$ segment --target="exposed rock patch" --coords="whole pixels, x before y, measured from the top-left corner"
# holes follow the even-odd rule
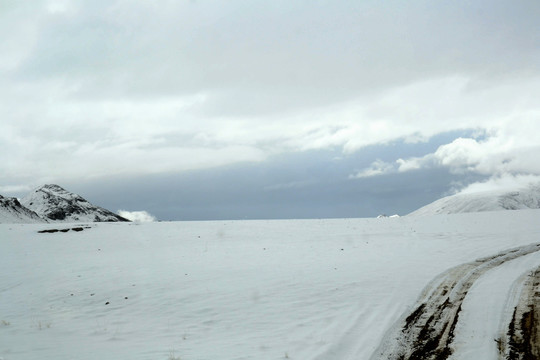
[[[72,227],[74,228],[55,229],[47,229],[38,231],[38,233],[46,233],[69,232],[71,229],[71,231],[80,232],[84,230],[85,229],[89,229],[92,227]]]

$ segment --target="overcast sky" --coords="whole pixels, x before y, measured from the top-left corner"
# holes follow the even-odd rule
[[[540,1],[494,1],[295,1],[202,1],[0,1],[0,195],[19,196],[42,183],[57,183],[111,210],[148,211],[162,219],[208,219],[373,216],[381,212],[403,214],[440,197],[459,191],[521,184],[540,179],[540,42]]]

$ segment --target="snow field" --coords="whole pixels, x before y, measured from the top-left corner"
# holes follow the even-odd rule
[[[5,360],[30,359],[165,359],[176,357],[183,360],[204,359],[369,359],[388,329],[411,308],[427,283],[448,268],[511,248],[537,241],[540,228],[537,209],[524,211],[450,215],[417,218],[249,221],[90,224],[83,232],[37,234],[38,229],[70,227],[66,224],[0,225],[0,356]]]

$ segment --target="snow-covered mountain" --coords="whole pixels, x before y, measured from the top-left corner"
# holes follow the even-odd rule
[[[458,194],[442,198],[411,213],[408,215],[419,216],[441,214],[468,213],[473,212],[526,209],[540,209],[540,184],[534,184],[527,187],[511,191],[507,190],[481,192],[466,194]]]
[[[33,211],[32,211],[21,205],[17,198],[9,197],[4,197],[0,195],[0,223],[32,223],[47,222]]]
[[[76,222],[107,222],[130,221],[110,211],[92,204],[80,196],[70,192],[55,184],[47,184],[36,189],[22,199],[21,204],[33,211],[43,218],[49,221]]]

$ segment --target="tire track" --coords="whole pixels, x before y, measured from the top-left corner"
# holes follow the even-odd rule
[[[447,359],[453,352],[451,345],[454,338],[454,330],[459,318],[462,304],[468,292],[476,280],[486,272],[509,261],[534,252],[540,251],[540,244],[531,244],[506,251],[490,257],[481,258],[452,268],[438,276],[425,288],[414,309],[410,314],[405,314],[395,327],[388,332],[383,341],[371,359],[414,360]]]
[[[508,326],[506,334],[496,340],[499,353],[499,359],[514,360],[525,360],[540,359],[540,266],[528,275],[524,282],[522,290],[520,294],[518,302],[514,309],[511,321]]]

